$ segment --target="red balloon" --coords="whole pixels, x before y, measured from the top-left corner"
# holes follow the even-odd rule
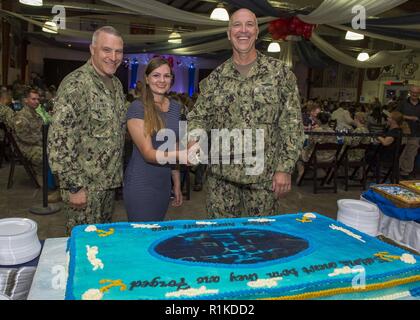
[[[312,26],[308,24],[304,24],[303,28],[303,32],[312,31]]]
[[[290,33],[296,32],[295,31],[297,26],[295,22],[293,21],[291,21],[289,25],[289,29],[288,27]]]
[[[312,32],[313,31],[304,31],[303,33],[303,37],[307,40],[309,40],[311,38]]]

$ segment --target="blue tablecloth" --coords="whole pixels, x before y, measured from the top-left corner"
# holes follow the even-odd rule
[[[362,194],[365,199],[376,204],[383,213],[388,216],[394,218],[401,220],[408,221],[414,221],[420,224],[420,208],[400,208],[394,205],[392,201],[388,200],[388,199],[372,190],[369,190]]]

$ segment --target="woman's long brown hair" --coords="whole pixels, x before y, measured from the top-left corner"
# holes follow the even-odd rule
[[[174,79],[174,75],[171,67],[168,61],[160,57],[156,57],[151,60],[148,64],[145,70],[144,79],[144,85],[145,87],[141,99],[144,106],[144,110],[145,136],[149,135],[151,136],[155,133],[164,128],[165,124],[160,114],[159,110],[154,101],[154,97],[152,91],[147,83],[146,78],[156,69],[163,65],[168,65],[171,71],[172,79]]]

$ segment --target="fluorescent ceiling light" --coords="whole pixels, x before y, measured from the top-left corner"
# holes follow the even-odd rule
[[[281,50],[279,43],[275,42],[271,42],[268,47],[267,52],[271,52],[273,53],[280,52]]]
[[[57,34],[58,32],[58,28],[55,22],[51,21],[46,21],[43,26],[42,31],[48,33]]]
[[[43,5],[43,1],[41,0],[20,0],[18,1],[22,4],[34,6],[41,6]]]
[[[364,52],[363,52],[359,54],[357,58],[358,61],[363,61],[361,62],[368,60],[370,57],[368,53]]]
[[[175,31],[173,31],[169,36],[168,42],[170,43],[174,43],[178,44],[183,42],[182,41],[181,34]]]
[[[229,21],[229,15],[226,9],[224,8],[222,3],[219,3],[215,9],[212,12],[210,16],[210,19],[215,20],[225,21]]]
[[[348,30],[345,36],[345,39],[348,40],[360,40],[364,39],[364,35],[357,33],[349,31]]]

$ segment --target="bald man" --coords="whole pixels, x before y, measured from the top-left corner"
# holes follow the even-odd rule
[[[227,34],[232,46],[233,55],[200,83],[200,95],[193,109],[188,115],[189,132],[195,129],[202,129],[206,131],[226,129],[230,132],[240,132],[241,136],[245,129],[252,129],[253,141],[247,140],[245,134],[242,140],[244,146],[249,142],[252,152],[247,154],[244,149],[238,154],[234,145],[230,144],[230,151],[221,154],[222,158],[229,159],[235,158],[235,164],[231,159],[230,164],[221,164],[219,159],[211,158],[207,182],[208,190],[206,207],[210,218],[216,218],[248,216],[262,216],[279,214],[279,198],[284,196],[291,189],[291,175],[303,146],[304,136],[300,109],[300,99],[295,77],[291,70],[281,61],[258,52],[255,46],[259,31],[257,19],[254,13],[247,9],[238,9],[230,18]],[[259,171],[250,172],[247,159],[252,154],[264,160]],[[264,141],[256,145],[256,131],[264,133]],[[191,134],[189,138],[190,143],[199,138]],[[239,164],[236,159],[243,159]],[[212,135],[212,143],[216,140]]]

